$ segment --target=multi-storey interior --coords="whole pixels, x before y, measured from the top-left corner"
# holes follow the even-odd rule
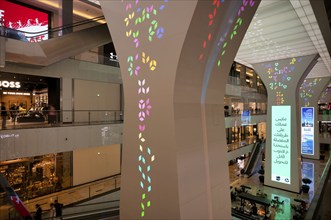
[[[112,37],[113,33],[110,22],[107,1],[69,0],[49,1],[1,0],[0,5],[1,36],[0,53],[0,101],[6,112],[0,133],[0,172],[28,209],[33,213],[35,203],[42,203],[45,217],[47,216],[50,203],[59,198],[66,207],[128,188],[121,188],[121,179],[123,160],[123,148],[128,147],[122,136],[129,135],[124,128],[132,125],[124,123],[130,116],[128,108],[133,108],[128,103],[123,77],[127,67],[125,58],[117,55],[115,48],[120,47]],[[302,98],[304,108],[314,92],[310,85],[320,83],[321,91],[314,102],[318,116],[315,133],[318,138],[318,159],[307,157],[307,164],[324,167],[319,173],[329,172],[329,153],[331,141],[331,93],[330,40],[330,23],[326,24],[322,17],[316,15],[316,10],[321,7],[330,11],[329,2],[325,0],[323,5],[306,2],[298,4],[291,1],[276,1],[268,2],[262,0],[241,44],[227,71],[224,97],[218,97],[224,108],[215,108],[213,114],[224,117],[224,131],[219,132],[219,136],[224,135],[226,143],[216,146],[226,153],[225,159],[230,171],[222,174],[229,176],[231,190],[244,184],[255,186],[253,195],[258,193],[262,184],[243,179],[258,178],[260,167],[266,168],[266,157],[264,149],[256,150],[257,144],[272,138],[268,132],[269,119],[271,107],[268,103],[270,86],[255,68],[260,63],[295,57],[317,55],[315,67],[310,69],[298,87],[297,96]],[[299,212],[291,206],[295,197],[303,198],[311,208],[313,199],[318,201],[314,193],[308,197],[301,192],[289,196],[290,200],[282,214],[277,202],[276,218],[292,218]],[[16,215],[7,198],[8,191],[0,191],[1,211],[0,219],[8,219]],[[232,211],[232,215],[242,218],[249,216],[254,219],[262,218],[270,212],[264,209],[261,201],[259,205],[259,214],[255,213],[253,217],[245,211]],[[315,182],[315,194],[318,195],[320,187],[324,188],[325,179],[319,177]],[[260,161],[255,163],[252,174],[246,175],[248,165],[255,156]],[[275,186],[268,191],[270,201],[274,201],[273,193],[280,193]],[[140,92],[145,93],[145,81],[139,81]],[[79,190],[77,198],[70,198],[71,192]],[[304,19],[312,15],[316,19],[305,23]],[[241,196],[241,203],[245,199],[253,204],[255,200]],[[319,35],[310,36],[312,30],[319,30]],[[232,205],[241,206],[238,200],[234,199]],[[279,19],[279,25],[275,24],[271,19]],[[140,217],[148,216],[144,209]],[[214,124],[219,123],[215,115]],[[311,30],[305,28],[307,23]],[[26,17],[18,17],[23,13]],[[295,24],[290,23],[295,18]]]

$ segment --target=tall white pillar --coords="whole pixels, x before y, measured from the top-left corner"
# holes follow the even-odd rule
[[[255,70],[259,75],[266,86],[267,90],[268,98],[267,125],[266,151],[265,184],[266,185],[298,193],[301,189],[301,173],[300,134],[300,123],[299,92],[299,88],[305,78],[317,61],[318,55],[305,56],[268,62],[253,65]]]
[[[228,74],[236,53],[260,1],[248,0],[241,1],[225,0],[125,1],[126,2],[104,0],[100,2],[119,57],[123,81],[125,100],[125,113],[121,189],[121,219],[231,219],[231,209],[224,118],[224,93]]]

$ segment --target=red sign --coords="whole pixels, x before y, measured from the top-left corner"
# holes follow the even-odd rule
[[[26,40],[32,42],[38,42],[42,40],[48,39],[48,21],[49,15],[47,13],[27,7],[4,0],[0,0],[0,18],[3,22],[5,27],[26,32],[30,32],[32,34],[26,33],[17,33],[18,37],[22,40]]]

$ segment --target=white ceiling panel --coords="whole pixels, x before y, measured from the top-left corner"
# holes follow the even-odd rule
[[[309,75],[309,77],[322,77],[331,75],[331,63],[329,54],[311,6],[309,0],[262,0],[252,21],[249,27],[235,59],[236,61],[241,63],[250,67],[254,64],[257,63],[294,57],[315,54],[320,54],[320,58],[316,66]]]

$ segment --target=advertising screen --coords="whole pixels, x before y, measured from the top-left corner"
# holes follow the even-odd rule
[[[11,28],[7,30],[8,37],[9,37],[25,41],[34,42],[39,42],[48,39],[48,30],[49,26],[48,21],[49,17],[48,13],[47,13],[27,7],[4,0],[0,0],[0,19],[3,23],[6,28]],[[31,32],[29,33],[17,32],[16,30],[27,32]]]
[[[248,110],[243,110],[243,112],[241,118],[241,124],[243,125],[247,125],[251,123],[251,112]]]
[[[305,178],[307,178],[311,180],[312,181],[310,185],[309,183],[310,188],[309,193],[309,200],[311,201],[314,195],[314,163],[306,162],[303,161],[302,164],[302,179]]]
[[[291,144],[291,106],[272,106],[272,113],[271,122],[272,126],[271,131],[271,175],[272,181],[278,182],[286,184],[290,184],[291,180],[290,177],[291,171],[290,173],[291,167],[291,148],[290,150]]]
[[[312,155],[314,155],[314,108],[312,107],[302,107],[301,110],[301,154]]]

